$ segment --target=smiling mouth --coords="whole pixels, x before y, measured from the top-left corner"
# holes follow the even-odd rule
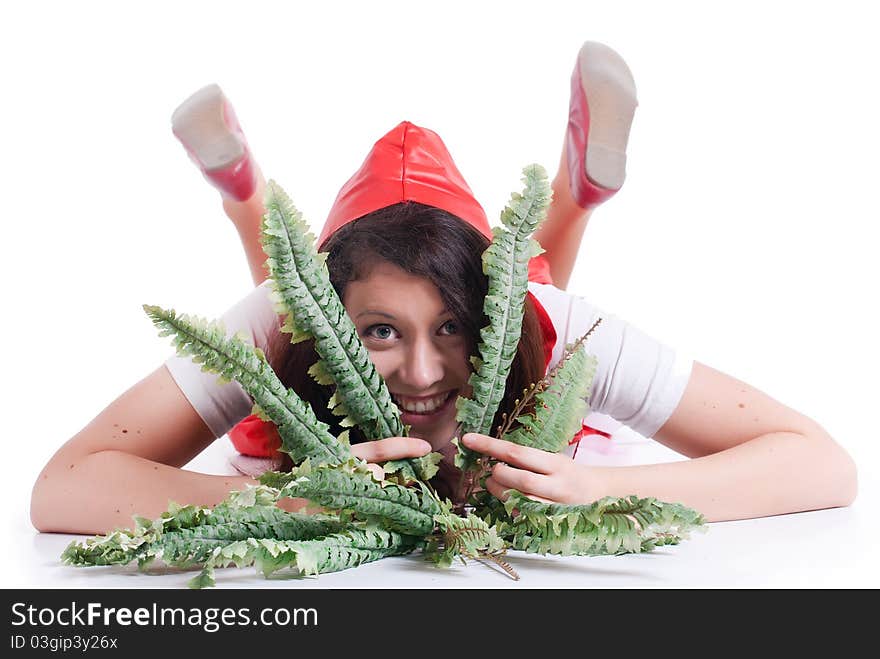
[[[403,413],[428,416],[443,408],[450,399],[456,394],[457,390],[451,390],[433,397],[427,398],[414,398],[395,394],[391,394],[393,399]]]

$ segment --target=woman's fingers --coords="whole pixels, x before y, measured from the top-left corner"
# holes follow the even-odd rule
[[[490,477],[485,480],[485,487],[493,496],[502,501],[506,501],[508,497],[507,490],[511,489],[498,484],[494,478]]]
[[[425,455],[431,451],[431,445],[422,439],[410,437],[392,437],[383,439],[359,443],[351,446],[351,453],[357,457],[369,463],[377,463],[400,459],[418,457]]]
[[[384,476],[384,469],[378,463],[383,463],[388,461],[423,456],[431,451],[431,445],[422,439],[409,437],[392,437],[379,440],[364,442],[351,446],[351,453],[366,462],[367,466],[378,480],[382,480]]]
[[[555,470],[560,456],[543,450],[522,446],[506,441],[475,433],[467,433],[462,438],[463,445],[469,448],[508,464],[541,474],[550,474]]]
[[[488,477],[485,482],[486,490],[501,501],[506,501],[509,496],[510,489],[516,489],[532,499],[546,503],[554,503],[554,500],[536,495],[532,493],[523,491],[518,488],[507,485],[502,485],[495,477]]]
[[[542,450],[518,445],[514,443],[480,434],[468,433],[463,436],[462,441],[465,446],[500,461],[493,466],[491,475],[486,481],[486,487],[493,495],[502,500],[508,499],[507,490],[514,489],[535,500],[549,503],[569,501],[571,497],[566,490],[568,480],[565,475],[573,464],[569,458]]]
[[[514,489],[535,499],[548,502],[556,500],[557,492],[556,481],[552,476],[536,473],[522,469],[518,469],[502,463],[498,463],[493,466],[491,476],[486,480],[487,488],[495,496],[504,500],[506,496],[500,497],[492,488],[496,488],[498,492],[502,493],[507,490]]]

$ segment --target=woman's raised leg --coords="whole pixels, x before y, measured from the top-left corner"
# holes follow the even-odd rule
[[[265,263],[266,259],[260,240],[262,219],[265,212],[264,204],[265,180],[252,154],[230,103],[217,85],[208,85],[188,97],[172,114],[172,130],[203,175],[221,194],[223,209],[237,231],[245,253],[254,284],[258,285],[267,279],[269,274]],[[274,425],[252,415],[241,421],[229,431],[228,436],[239,454],[230,459],[231,465],[242,474],[255,477],[270,469],[277,469],[283,462],[281,454],[277,450],[281,443]]]
[[[265,210],[263,205],[265,180],[254,158],[232,107],[218,85],[211,84],[195,92],[177,107],[172,116],[172,131],[185,148],[191,159],[210,183],[220,191],[224,210],[238,232],[255,286],[261,283],[269,276],[260,240],[260,227]]]
[[[238,232],[240,240],[243,246],[254,284],[258,285],[267,279],[269,274],[266,264],[266,257],[260,241],[262,219],[265,212],[264,202],[265,180],[257,167],[256,175],[257,179],[254,192],[251,197],[243,201],[227,198],[223,198],[223,206],[224,210]]]
[[[577,205],[570,192],[568,170],[565,151],[563,151],[559,169],[551,184],[553,196],[546,218],[534,236],[545,251],[542,255],[548,263],[550,276],[555,286],[563,290],[567,288],[580,248],[582,238],[593,209],[585,209]]]
[[[563,289],[567,287],[579,250],[583,234],[593,210],[616,193],[625,179],[626,147],[637,102],[635,84],[630,70],[620,55],[606,45],[594,42],[585,42],[580,49],[572,75],[569,117],[558,171],[552,183],[553,197],[546,219],[534,237],[545,250],[544,254],[555,286]]]

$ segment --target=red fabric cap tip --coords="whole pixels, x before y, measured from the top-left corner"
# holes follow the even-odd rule
[[[332,207],[317,244],[322,245],[326,239],[347,223],[372,212],[403,201],[413,201],[443,209],[469,223],[491,239],[492,233],[485,213],[454,163],[445,145],[435,132],[403,121],[376,142],[360,168],[341,189]]]

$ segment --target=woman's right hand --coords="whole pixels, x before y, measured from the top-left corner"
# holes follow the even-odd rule
[[[412,437],[390,437],[384,439],[364,442],[352,445],[351,450],[352,454],[368,463],[368,468],[380,479],[384,478],[384,470],[380,464],[389,461],[423,456],[431,452],[432,448],[427,441]]]

